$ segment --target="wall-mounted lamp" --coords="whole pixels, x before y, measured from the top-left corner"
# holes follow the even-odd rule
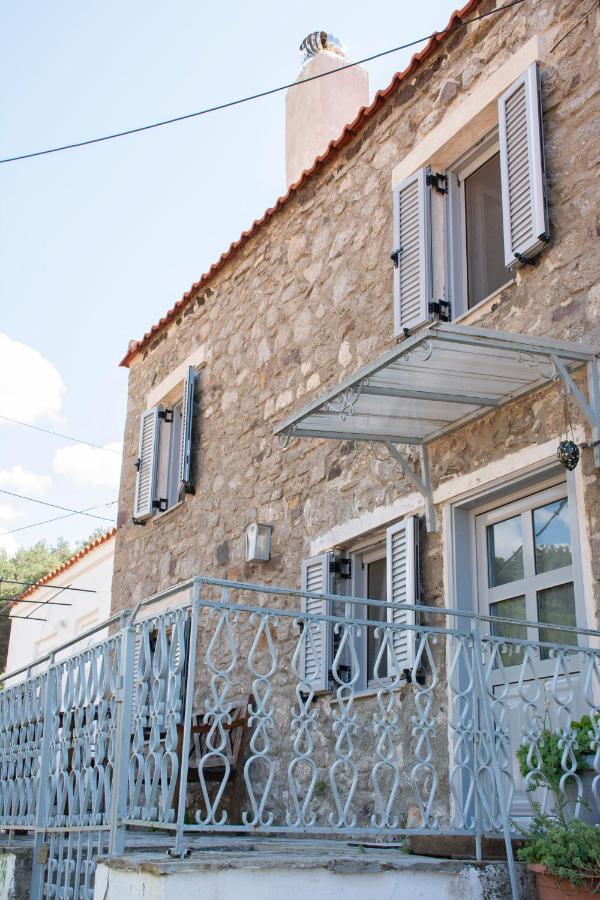
[[[250,562],[257,561],[269,561],[271,554],[271,547],[272,525],[252,523],[246,527],[246,561]]]

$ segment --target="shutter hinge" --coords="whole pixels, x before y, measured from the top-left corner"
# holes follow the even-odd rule
[[[399,268],[399,255],[402,253],[403,249],[402,247],[399,247],[390,254],[390,258],[391,258],[394,264],[394,268]]]
[[[438,321],[445,322],[450,322],[452,317],[451,312],[451,302],[447,300],[431,300],[428,305],[429,313],[433,315]]]
[[[350,579],[352,574],[352,563],[351,558],[339,558],[330,560],[329,565],[329,573],[335,575],[342,579]]]
[[[441,173],[427,173],[426,180],[427,185],[432,186],[438,193],[445,194],[448,192],[447,181],[447,176]]]
[[[168,508],[168,498],[160,498],[152,501],[152,508],[157,510],[160,512],[165,512]]]
[[[141,457],[138,457],[138,458],[134,464],[135,467],[138,472],[140,471],[141,465]]]
[[[162,419],[167,423],[173,423],[173,409],[160,409],[158,412],[158,417]]]
[[[145,526],[146,522],[145,519],[141,519],[134,517],[132,517],[132,523],[135,525]]]
[[[538,265],[538,258],[526,258],[523,254],[515,252],[514,256],[521,265],[528,265],[534,267]]]

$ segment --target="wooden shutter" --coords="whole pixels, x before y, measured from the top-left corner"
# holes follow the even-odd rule
[[[323,621],[317,622],[309,622],[310,636],[304,643],[302,666],[305,680],[310,683],[314,690],[327,690],[329,686],[329,674],[331,662],[332,631],[330,622]],[[330,574],[330,553],[325,553],[302,561],[301,587],[303,591],[318,593],[332,593],[333,578]],[[302,612],[325,615],[329,610],[328,602],[323,598],[312,598],[302,597]]]
[[[411,329],[429,320],[429,302],[431,298],[431,205],[430,188],[427,184],[427,168],[422,168],[403,182],[395,189],[393,199],[394,233],[394,253],[397,263],[394,272],[394,330],[396,335],[402,334],[405,328]]]
[[[137,476],[134,509],[134,519],[142,520],[152,515],[156,488],[156,475],[158,452],[159,424],[159,407],[154,407],[142,413],[140,425],[139,452],[137,464]]]
[[[537,63],[532,63],[520,77],[499,99],[499,129],[505,263],[509,270],[521,265],[523,260],[531,258],[541,250],[549,236],[545,176],[540,76]]]
[[[418,517],[407,517],[394,525],[387,530],[387,599],[395,606],[387,608],[388,621],[396,625],[415,625],[414,610],[405,609],[405,604],[415,604],[417,600],[418,576]],[[398,630],[392,635],[395,654],[395,670],[394,659],[390,659],[388,669],[391,675],[401,674],[404,669],[412,667],[414,660],[414,631]]]
[[[191,476],[192,434],[194,407],[194,396],[196,376],[194,368],[190,365],[184,386],[182,416],[181,439],[179,469],[179,493],[190,491],[192,487]]]

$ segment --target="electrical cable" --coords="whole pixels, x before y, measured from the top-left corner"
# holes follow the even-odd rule
[[[417,45],[427,40],[452,33],[474,22],[504,11],[522,3],[526,0],[512,0],[504,5],[459,22],[454,25],[398,46],[343,65],[329,71],[240,98],[194,112],[90,139],[0,159],[0,164],[4,164],[79,148],[143,132],[195,118],[279,93],[286,90],[383,57]]]
[[[3,583],[19,585],[30,587],[49,588],[47,589],[55,588],[61,590],[69,590],[90,593],[97,593],[96,589],[86,589],[62,586],[63,585],[39,584],[39,580],[35,582],[29,582],[13,580],[2,577],[0,577],[0,587]]]
[[[22,426],[26,427],[51,435],[77,443],[84,444],[93,448],[98,449],[115,454],[121,455],[120,451],[85,440],[60,433],[28,423],[0,414],[0,419]]]
[[[80,510],[76,510],[41,500],[22,495],[0,488],[0,493],[5,494],[20,499],[25,500],[67,512],[71,514],[82,515],[108,522],[114,523],[114,519],[101,516]]]
[[[79,515],[98,509],[114,505],[119,502],[116,500],[103,504],[101,504],[81,510],[38,522],[6,531],[0,533],[0,536],[2,536],[19,532],[58,521],[71,517],[74,515]]]

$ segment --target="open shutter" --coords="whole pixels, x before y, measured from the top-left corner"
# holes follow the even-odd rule
[[[142,520],[152,515],[156,488],[156,475],[158,452],[159,424],[159,407],[154,407],[142,413],[140,425],[139,452],[137,464],[137,476],[134,509],[134,519]]]
[[[310,683],[314,690],[327,690],[329,686],[329,672],[331,664],[331,623],[324,621],[317,622],[313,621],[308,623],[311,639],[305,640],[302,664],[302,670],[306,681]],[[302,561],[301,587],[303,591],[318,593],[332,593],[332,578],[329,565],[331,554],[325,553]],[[328,613],[328,602],[323,598],[314,598],[302,597],[302,612],[324,615]]]
[[[395,188],[393,199],[394,241],[394,329],[396,335],[402,334],[405,328],[411,329],[429,320],[429,302],[431,298],[431,203],[430,188],[427,184],[427,169],[423,167]]]
[[[194,410],[194,396],[196,376],[194,368],[190,365],[184,386],[182,416],[179,479],[179,493],[192,490],[191,473],[192,441],[193,414]]]
[[[539,66],[533,62],[520,77],[499,99],[499,129],[505,263],[509,269],[513,269],[534,256],[541,250],[549,236],[545,178],[542,114]]]
[[[417,600],[418,572],[418,517],[407,517],[387,530],[387,592],[388,602],[395,604],[387,610],[388,621],[396,625],[414,625],[415,620],[414,610],[405,609],[405,604],[415,604]],[[414,660],[414,631],[399,630],[394,632],[393,641],[395,656],[395,671],[393,658],[389,660],[389,674],[401,674],[404,669],[412,667]]]

